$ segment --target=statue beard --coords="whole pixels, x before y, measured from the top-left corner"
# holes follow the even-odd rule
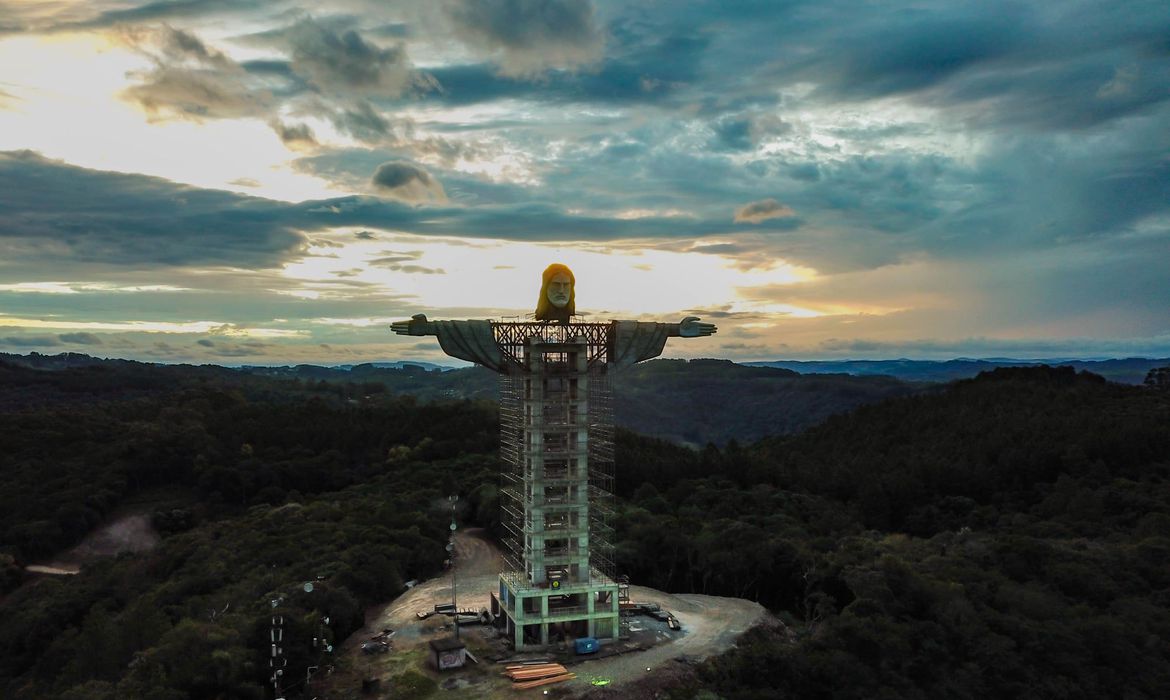
[[[563,306],[558,308],[549,301],[546,290],[542,292],[534,317],[538,321],[555,322],[565,324],[569,323],[575,311],[574,306],[574,302],[571,295],[569,301]]]

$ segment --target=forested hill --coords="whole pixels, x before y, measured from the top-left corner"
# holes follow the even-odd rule
[[[0,411],[0,469],[5,485],[0,494],[0,697],[7,699],[112,700],[116,698],[265,698],[269,621],[273,612],[285,617],[290,676],[304,678],[306,667],[329,661],[307,641],[315,635],[337,643],[363,624],[363,609],[398,595],[404,581],[440,573],[449,516],[446,495],[460,493],[463,520],[488,524],[495,517],[498,433],[494,406],[484,402],[425,403],[384,393],[352,403],[367,388],[352,384],[318,385],[251,377],[215,369],[180,370],[126,366],[81,367],[54,373],[0,365],[3,394],[9,398],[46,392],[59,401],[29,403]],[[40,578],[26,573],[23,567],[73,544],[98,524],[127,511],[146,513],[163,539],[152,551],[89,562],[77,576]],[[317,582],[312,596],[300,590],[304,581]],[[316,622],[327,616],[331,623],[322,631]]]
[[[809,361],[778,360],[745,363],[751,366],[762,366],[787,369],[806,374],[846,374],[858,376],[886,375],[907,381],[930,382],[945,382],[972,378],[983,372],[989,372],[1001,367],[1069,366],[1077,370],[1088,371],[1118,383],[1141,384],[1151,369],[1170,365],[1170,358],[1154,359],[1133,357],[1097,360],[1041,359],[1024,360],[1007,358],[995,359],[956,359],[941,361],[900,359],[894,360],[831,360]]]
[[[831,415],[845,413],[859,406],[921,391],[925,388],[889,377],[855,377],[844,375],[802,375],[783,369],[744,366],[725,360],[657,360],[636,365],[615,375],[614,386],[617,424],[639,433],[691,446],[702,446],[709,442],[724,445],[733,440],[743,443],[753,442],[767,436],[791,434],[819,423]]]
[[[636,583],[668,590],[759,599],[789,626],[754,630],[731,653],[697,666],[679,665],[680,681],[647,694],[683,700],[703,688],[725,698],[1100,698],[1163,698],[1170,693],[1170,390],[1114,384],[1064,367],[994,371],[931,391],[863,406],[798,434],[695,450],[619,430],[617,449],[617,563]],[[0,396],[51,394],[61,400],[7,406],[0,413],[0,474],[0,698],[263,698],[271,599],[282,600],[290,678],[322,659],[309,643],[323,615],[332,620],[324,636],[338,641],[360,626],[363,607],[394,597],[405,580],[441,571],[448,493],[460,493],[460,522],[493,527],[497,511],[496,412],[489,401],[420,402],[367,384],[276,379],[211,368],[150,368],[153,379],[125,387],[134,366],[49,372],[0,365]],[[145,508],[163,537],[156,550],[94,562],[75,577],[31,578],[21,567],[72,543],[101,520],[128,507]],[[314,594],[297,593],[306,580],[315,580]]]
[[[625,535],[619,557],[637,580],[665,588],[756,597],[786,617],[798,634],[794,645],[778,630],[756,630],[732,653],[704,666],[671,697],[687,697],[699,682],[727,697],[894,698],[1157,698],[1170,696],[1170,418],[1170,390],[1119,385],[1069,368],[998,369],[937,392],[864,407],[793,437],[768,439],[752,447],[653,459],[664,445],[628,457],[626,482],[644,481],[627,499],[618,530]],[[641,480],[627,477],[642,464]]]
[[[722,445],[733,439],[745,444],[767,436],[793,433],[862,405],[923,390],[924,386],[882,376],[814,375],[803,376],[789,370],[739,365],[726,360],[654,360],[614,373],[615,422],[621,427],[681,444],[701,447],[710,441]],[[483,367],[444,371],[413,366],[388,367],[366,364],[344,369],[314,366],[225,368],[215,366],[157,365],[118,360],[100,360],[77,354],[51,356],[35,355],[0,357],[0,409],[118,397],[142,396],[177,386],[196,386],[211,381],[262,394],[275,381],[287,392],[334,393],[341,399],[359,402],[384,392],[417,397],[424,400],[479,399],[497,400],[498,378]]]

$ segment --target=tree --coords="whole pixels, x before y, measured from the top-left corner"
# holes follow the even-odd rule
[[[1154,368],[1147,373],[1144,382],[1145,386],[1152,389],[1164,391],[1170,391],[1170,366]]]

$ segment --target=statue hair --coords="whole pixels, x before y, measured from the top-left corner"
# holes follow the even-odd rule
[[[575,278],[571,270],[566,265],[555,263],[548,266],[542,274],[542,283],[538,302],[534,316],[536,321],[558,321],[562,323],[568,323],[571,316],[575,314]],[[548,299],[547,294],[549,285],[553,277],[562,273],[569,277],[570,285],[569,300],[563,308],[556,308]]]

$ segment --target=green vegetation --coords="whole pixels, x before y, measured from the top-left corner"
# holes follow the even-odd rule
[[[91,390],[84,401],[66,400],[4,415],[0,428],[7,449],[2,464],[6,480],[0,527],[6,596],[0,604],[0,698],[149,697],[169,698],[260,697],[269,672],[265,658],[271,614],[281,614],[289,639],[308,641],[323,616],[331,619],[322,636],[339,641],[362,625],[364,608],[400,593],[404,579],[429,577],[441,571],[447,528],[446,495],[460,489],[474,515],[497,475],[495,417],[489,404],[418,405],[410,396],[350,404],[330,386],[312,392],[295,383],[256,382],[235,387],[202,379],[161,386],[151,383],[137,399],[107,401]],[[155,526],[166,536],[160,546],[146,554],[102,560],[74,577],[39,578],[20,587],[17,567],[73,543],[121,503],[164,486],[173,506],[154,513]],[[69,373],[104,386],[106,368],[27,374],[9,367],[30,388],[40,381],[70,388]],[[287,644],[288,678],[304,678],[305,667],[322,659],[308,644]],[[312,594],[301,590],[304,581],[316,582]]]
[[[860,406],[921,391],[922,386],[883,376],[856,377],[845,375],[800,375],[789,370],[738,365],[726,360],[653,360],[624,370],[614,382],[620,389],[615,397],[616,423],[635,432],[697,447],[712,443],[722,446],[733,440],[743,443],[754,442],[767,436],[793,434],[817,424],[832,415],[845,413]]]
[[[1002,369],[938,390],[871,404],[795,435],[697,450],[624,431],[618,431],[618,566],[641,584],[672,590],[758,599],[787,624],[753,629],[732,652],[695,667],[683,683],[662,690],[674,697],[775,698],[921,697],[1156,698],[1170,695],[1170,396],[1158,386],[1123,386],[1065,368]],[[341,640],[361,624],[363,607],[397,595],[404,579],[430,577],[442,567],[448,492],[461,491],[465,519],[491,527],[496,511],[496,423],[490,402],[424,403],[361,383],[261,377],[213,368],[151,368],[130,364],[47,372],[0,364],[5,489],[0,508],[0,698],[265,698],[267,631],[274,609],[285,618],[290,678],[300,678],[322,653],[307,644],[327,615],[326,639]],[[111,512],[164,490],[153,520],[164,539],[152,552],[103,560],[74,577],[27,577],[22,566],[70,545]],[[666,386],[692,362],[646,367]],[[41,397],[19,407],[17,395]]]
[[[704,665],[677,697],[690,697],[698,683],[728,698],[840,698],[909,697],[1158,698],[1170,691],[1170,425],[1170,399],[1165,392],[1117,385],[1070,370],[1041,368],[992,372],[939,393],[869,406],[791,438],[767,440],[748,450],[706,451],[683,463],[685,477],[639,486],[626,504],[619,526],[619,556],[634,577],[648,585],[759,599],[791,624],[795,642],[781,629],[756,629],[732,652]],[[706,476],[693,479],[695,461],[706,464]]]

